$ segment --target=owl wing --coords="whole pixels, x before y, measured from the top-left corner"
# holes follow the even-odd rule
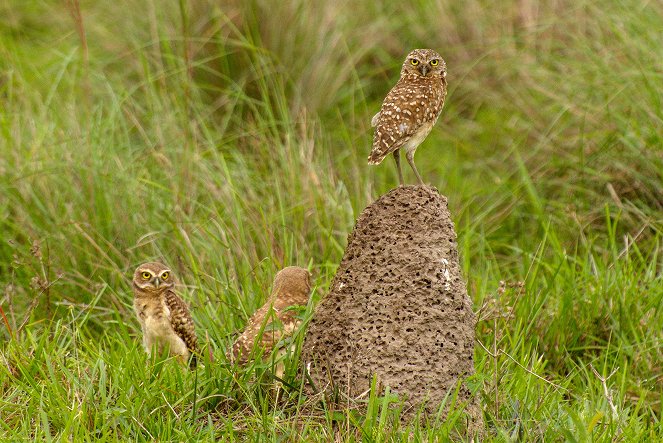
[[[292,296],[289,294],[282,294],[283,296],[278,298],[274,305],[274,309],[277,317],[281,323],[281,326],[278,335],[271,337],[275,344],[287,337],[291,336],[301,323],[301,319],[299,315],[300,311],[294,307],[299,306],[306,305],[306,301],[302,302],[297,295]]]
[[[257,337],[259,335],[267,316],[270,312],[272,304],[271,299],[250,317],[246,327],[240,336],[237,338],[232,347],[232,359],[237,361],[241,364],[247,363]]]
[[[416,132],[423,123],[431,120],[436,121],[443,103],[444,96],[438,93],[438,89],[429,84],[415,84],[399,80],[384,100],[379,114],[374,117],[376,127],[374,137],[372,149],[368,159],[368,164],[378,164],[389,154],[402,147]]]
[[[297,312],[289,307],[301,304],[300,297],[290,295],[286,293],[275,298],[271,297],[261,308],[252,315],[244,331],[235,342],[232,349],[233,358],[242,364],[247,362],[256,341],[260,335],[260,345],[264,350],[263,356],[269,354],[275,345],[284,338],[292,334],[301,322],[297,316]],[[276,317],[282,324],[278,326],[273,324]]]
[[[166,305],[170,311],[170,319],[171,325],[176,334],[183,340],[192,355],[190,363],[191,367],[195,367],[197,362],[196,357],[196,353],[198,349],[197,339],[194,322],[188,308],[183,300],[173,291],[167,291],[165,296]]]

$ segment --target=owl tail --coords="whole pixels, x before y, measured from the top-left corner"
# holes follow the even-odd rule
[[[377,165],[381,163],[385,156],[381,154],[381,153],[374,149],[375,150],[372,150],[368,157],[368,164],[371,165]]]

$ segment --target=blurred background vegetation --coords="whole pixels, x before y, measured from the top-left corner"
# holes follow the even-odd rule
[[[360,210],[398,183],[392,160],[374,168],[365,164],[373,136],[369,120],[398,76],[403,57],[414,47],[432,47],[446,59],[450,89],[441,119],[416,156],[421,175],[449,199],[469,291],[479,315],[478,338],[500,356],[477,349],[478,394],[483,396],[489,428],[509,435],[517,425],[527,439],[553,435],[625,438],[659,435],[663,381],[663,289],[661,243],[663,228],[663,3],[643,0],[464,1],[426,0],[407,2],[182,0],[178,2],[6,1],[0,1],[0,284],[3,341],[16,340],[16,349],[30,349],[30,330],[76,324],[89,340],[135,337],[138,328],[131,309],[130,275],[137,264],[157,258],[175,268],[207,344],[222,358],[225,347],[267,295],[274,272],[286,265],[310,266],[317,280],[316,300],[324,294],[342,256],[347,237]],[[610,380],[611,401],[590,364]],[[2,386],[16,398],[29,397],[30,389]],[[564,386],[556,390],[523,368]],[[18,422],[26,418],[17,408],[8,415]],[[104,356],[91,349],[88,363]]]

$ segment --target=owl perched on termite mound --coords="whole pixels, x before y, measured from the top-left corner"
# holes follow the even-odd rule
[[[304,306],[308,303],[309,295],[311,291],[310,274],[305,268],[290,266],[277,273],[272,286],[272,292],[269,298],[261,308],[256,311],[250,319],[244,331],[233,345],[231,359],[242,364],[248,363],[254,344],[259,340],[258,346],[264,349],[263,355],[268,356],[276,344],[293,333],[301,323],[296,311],[288,308],[295,306]],[[274,320],[278,320],[275,325]]]
[[[133,279],[134,301],[134,308],[142,329],[144,347],[149,356],[154,345],[160,354],[167,348],[171,355],[179,356],[181,360],[188,360],[191,368],[196,367],[197,338],[193,321],[190,313],[184,301],[174,292],[175,280],[170,269],[161,263],[151,262],[140,265],[135,271]]]
[[[424,184],[414,164],[414,152],[427,136],[436,122],[443,107],[447,89],[445,61],[432,49],[415,49],[408,54],[402,67],[400,78],[385,98],[380,110],[370,121],[375,130],[372,149],[367,162],[372,165],[379,164],[388,154],[393,153],[398,171],[400,185],[404,184],[400,163],[400,149],[404,148],[407,160],[415,173],[420,184]]]

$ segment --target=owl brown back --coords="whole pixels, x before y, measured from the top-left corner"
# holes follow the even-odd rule
[[[368,159],[369,164],[379,164],[389,154],[402,147],[416,132],[423,123],[436,122],[442,110],[446,94],[446,82],[438,81],[431,78],[411,77],[400,79],[388,94],[383,103],[377,123],[371,152]]]
[[[243,365],[248,362],[251,353],[259,337],[264,356],[269,355],[276,344],[294,332],[300,323],[296,310],[288,309],[294,306],[305,306],[308,302],[311,289],[310,274],[306,269],[294,266],[285,268],[276,275],[272,287],[272,293],[264,305],[253,314],[243,332],[234,343],[229,357]],[[272,323],[275,317],[281,324],[280,328]]]

